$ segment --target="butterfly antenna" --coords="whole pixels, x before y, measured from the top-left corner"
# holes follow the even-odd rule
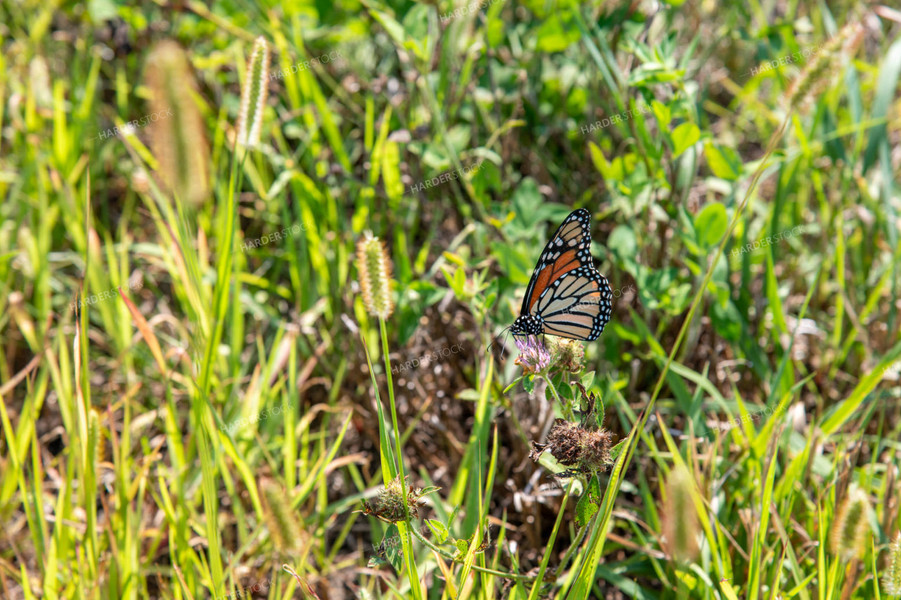
[[[491,353],[491,349],[495,344],[495,343],[505,331],[509,331],[510,327],[508,327],[503,329],[498,335],[494,337],[491,343],[488,348],[488,352]],[[503,354],[503,350],[506,346],[506,340],[505,338],[504,343],[501,347],[501,358]]]

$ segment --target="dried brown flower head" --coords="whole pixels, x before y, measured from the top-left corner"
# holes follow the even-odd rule
[[[573,473],[590,474],[605,470],[610,463],[610,451],[612,439],[612,434],[604,429],[588,430],[579,425],[561,419],[557,419],[548,436],[546,443],[533,442],[533,448],[529,458],[536,462],[543,452],[548,451],[561,465],[572,468]]]
[[[381,489],[376,497],[371,503],[362,501],[362,514],[370,515],[387,522],[405,521],[407,517],[404,508],[404,490],[399,476]],[[419,500],[425,492],[419,488],[407,487],[407,512],[410,518],[419,518]]]

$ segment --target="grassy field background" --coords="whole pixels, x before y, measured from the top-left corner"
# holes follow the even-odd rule
[[[901,118],[901,11],[886,5],[843,2],[447,2],[154,2],[2,0],[0,8],[0,595],[5,599],[402,598],[832,600],[891,598],[901,594],[901,314]],[[563,345],[547,337],[550,363],[538,369],[502,331],[515,319],[540,248],[575,207],[591,211],[594,262],[614,290],[613,318],[596,342]]]

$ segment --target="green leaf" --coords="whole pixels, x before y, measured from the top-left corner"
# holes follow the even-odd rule
[[[708,165],[715,176],[725,180],[734,181],[739,179],[741,162],[735,151],[729,148],[715,145],[711,143],[707,143],[704,147]]]
[[[581,497],[576,507],[576,525],[579,527],[584,527],[598,510],[601,498],[601,494],[597,476],[596,475],[591,477],[587,488]]]
[[[392,206],[396,208],[398,200],[404,195],[404,185],[401,180],[401,175],[399,166],[400,162],[400,154],[398,144],[394,142],[390,142],[386,141],[381,155],[382,161],[382,175],[385,188],[387,194],[392,201]]]
[[[370,9],[370,13],[376,21],[378,21],[399,46],[403,47],[405,40],[405,32],[403,26],[398,22],[388,13],[373,9]]]
[[[439,544],[444,544],[448,537],[448,530],[446,526],[438,520],[428,519],[426,522]]]
[[[725,233],[728,226],[728,218],[726,209],[724,205],[718,202],[714,202],[705,206],[695,219],[695,228],[698,241],[701,245],[708,247],[712,247],[720,241]]]
[[[461,559],[467,555],[469,547],[469,541],[465,539],[454,539],[453,543],[456,549],[455,559]]]
[[[652,112],[653,112],[661,128],[667,128],[672,118],[671,109],[666,105],[654,99],[651,103]]]
[[[388,563],[380,557],[376,556],[371,556],[367,564],[367,568],[378,568],[386,565]]]
[[[539,28],[537,32],[537,37],[536,50],[543,53],[556,52],[561,52],[580,39],[581,35],[574,23],[571,15],[567,14],[562,19],[558,12],[554,12]]]
[[[693,123],[686,122],[681,124],[674,129],[671,135],[673,143],[673,159],[679,156],[684,152],[700,140],[700,129]]]
[[[594,380],[596,372],[594,371],[590,371],[580,376],[580,384],[589,391]]]
[[[522,380],[524,389],[527,393],[532,394],[534,390],[535,385],[534,380],[534,376],[529,375]]]
[[[629,438],[625,438],[610,449],[610,455],[611,461],[615,463],[615,462],[625,448],[625,443]]]
[[[599,147],[593,142],[589,142],[589,151],[592,161],[599,172],[605,180],[611,180],[615,179],[610,163],[607,161]]]
[[[710,314],[712,324],[717,333],[725,339],[737,343],[741,339],[742,333],[747,324],[738,309],[730,299],[724,306],[717,302],[713,304]]]
[[[391,525],[388,529],[383,539],[382,544],[385,550],[385,556],[388,561],[394,568],[399,575],[402,570],[404,557],[403,556],[403,545],[397,542],[400,538],[400,534],[396,525]]]
[[[465,274],[462,268],[457,268],[452,275],[446,268],[442,266],[441,270],[449,286],[457,298],[462,298],[463,296],[465,281]]]
[[[631,274],[636,275],[637,271],[635,267],[635,257],[639,255],[637,237],[634,230],[627,225],[618,225],[611,233],[606,246],[614,253],[619,263],[624,265]]]

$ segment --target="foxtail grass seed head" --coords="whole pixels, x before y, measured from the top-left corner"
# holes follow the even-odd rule
[[[53,109],[53,97],[50,79],[50,73],[48,63],[44,57],[37,55],[29,63],[29,80],[31,92],[37,106],[46,109]]]
[[[882,579],[883,591],[889,595],[901,595],[901,532],[899,532],[896,537],[894,542],[889,546],[889,552],[888,563]]]
[[[845,26],[832,38],[824,44],[820,52],[816,53],[789,88],[786,95],[790,108],[804,110],[810,105],[813,98],[819,95],[835,81],[835,77],[849,60],[853,57],[863,40],[864,28],[858,21]]]
[[[387,484],[384,488],[380,490],[376,498],[370,503],[363,501],[363,514],[370,515],[387,522],[397,522],[406,520],[404,505],[404,490],[402,486],[407,484],[401,482],[400,475]],[[419,500],[423,492],[420,488],[407,487],[407,511],[411,518],[419,518]]]
[[[274,546],[280,551],[287,554],[297,550],[302,540],[302,529],[292,509],[286,493],[281,485],[271,480],[265,480],[261,483],[263,515],[270,533]]]
[[[692,476],[684,466],[678,466],[669,473],[665,483],[665,504],[662,512],[663,532],[668,553],[678,561],[688,562],[693,560],[697,557],[699,549],[697,539],[699,531],[696,511],[691,494],[694,483]]]
[[[363,239],[357,243],[357,265],[363,297],[364,304],[368,312],[385,320],[392,314],[394,308],[392,300],[392,265],[384,245],[377,237],[373,237],[370,232],[366,232]]]
[[[548,435],[546,443],[533,442],[530,458],[537,462],[543,452],[547,451],[561,464],[580,474],[591,474],[605,470],[611,461],[610,450],[612,439],[612,433],[602,429],[592,431],[585,429],[579,425],[558,418]]]
[[[168,188],[179,200],[199,205],[209,197],[209,169],[210,161],[203,120],[197,101],[198,91],[187,56],[175,42],[166,40],[159,43],[151,50],[148,60],[146,78],[151,97],[151,111],[167,117],[150,123],[151,145],[154,157],[158,163],[160,175]]]
[[[247,146],[255,146],[259,144],[264,112],[268,91],[269,51],[267,43],[263,37],[258,37],[248,66],[243,89],[238,124],[237,144]]]
[[[831,547],[834,554],[844,559],[849,560],[864,553],[867,535],[869,531],[869,501],[867,495],[858,488],[853,488],[841,502],[833,524],[831,539]]]

